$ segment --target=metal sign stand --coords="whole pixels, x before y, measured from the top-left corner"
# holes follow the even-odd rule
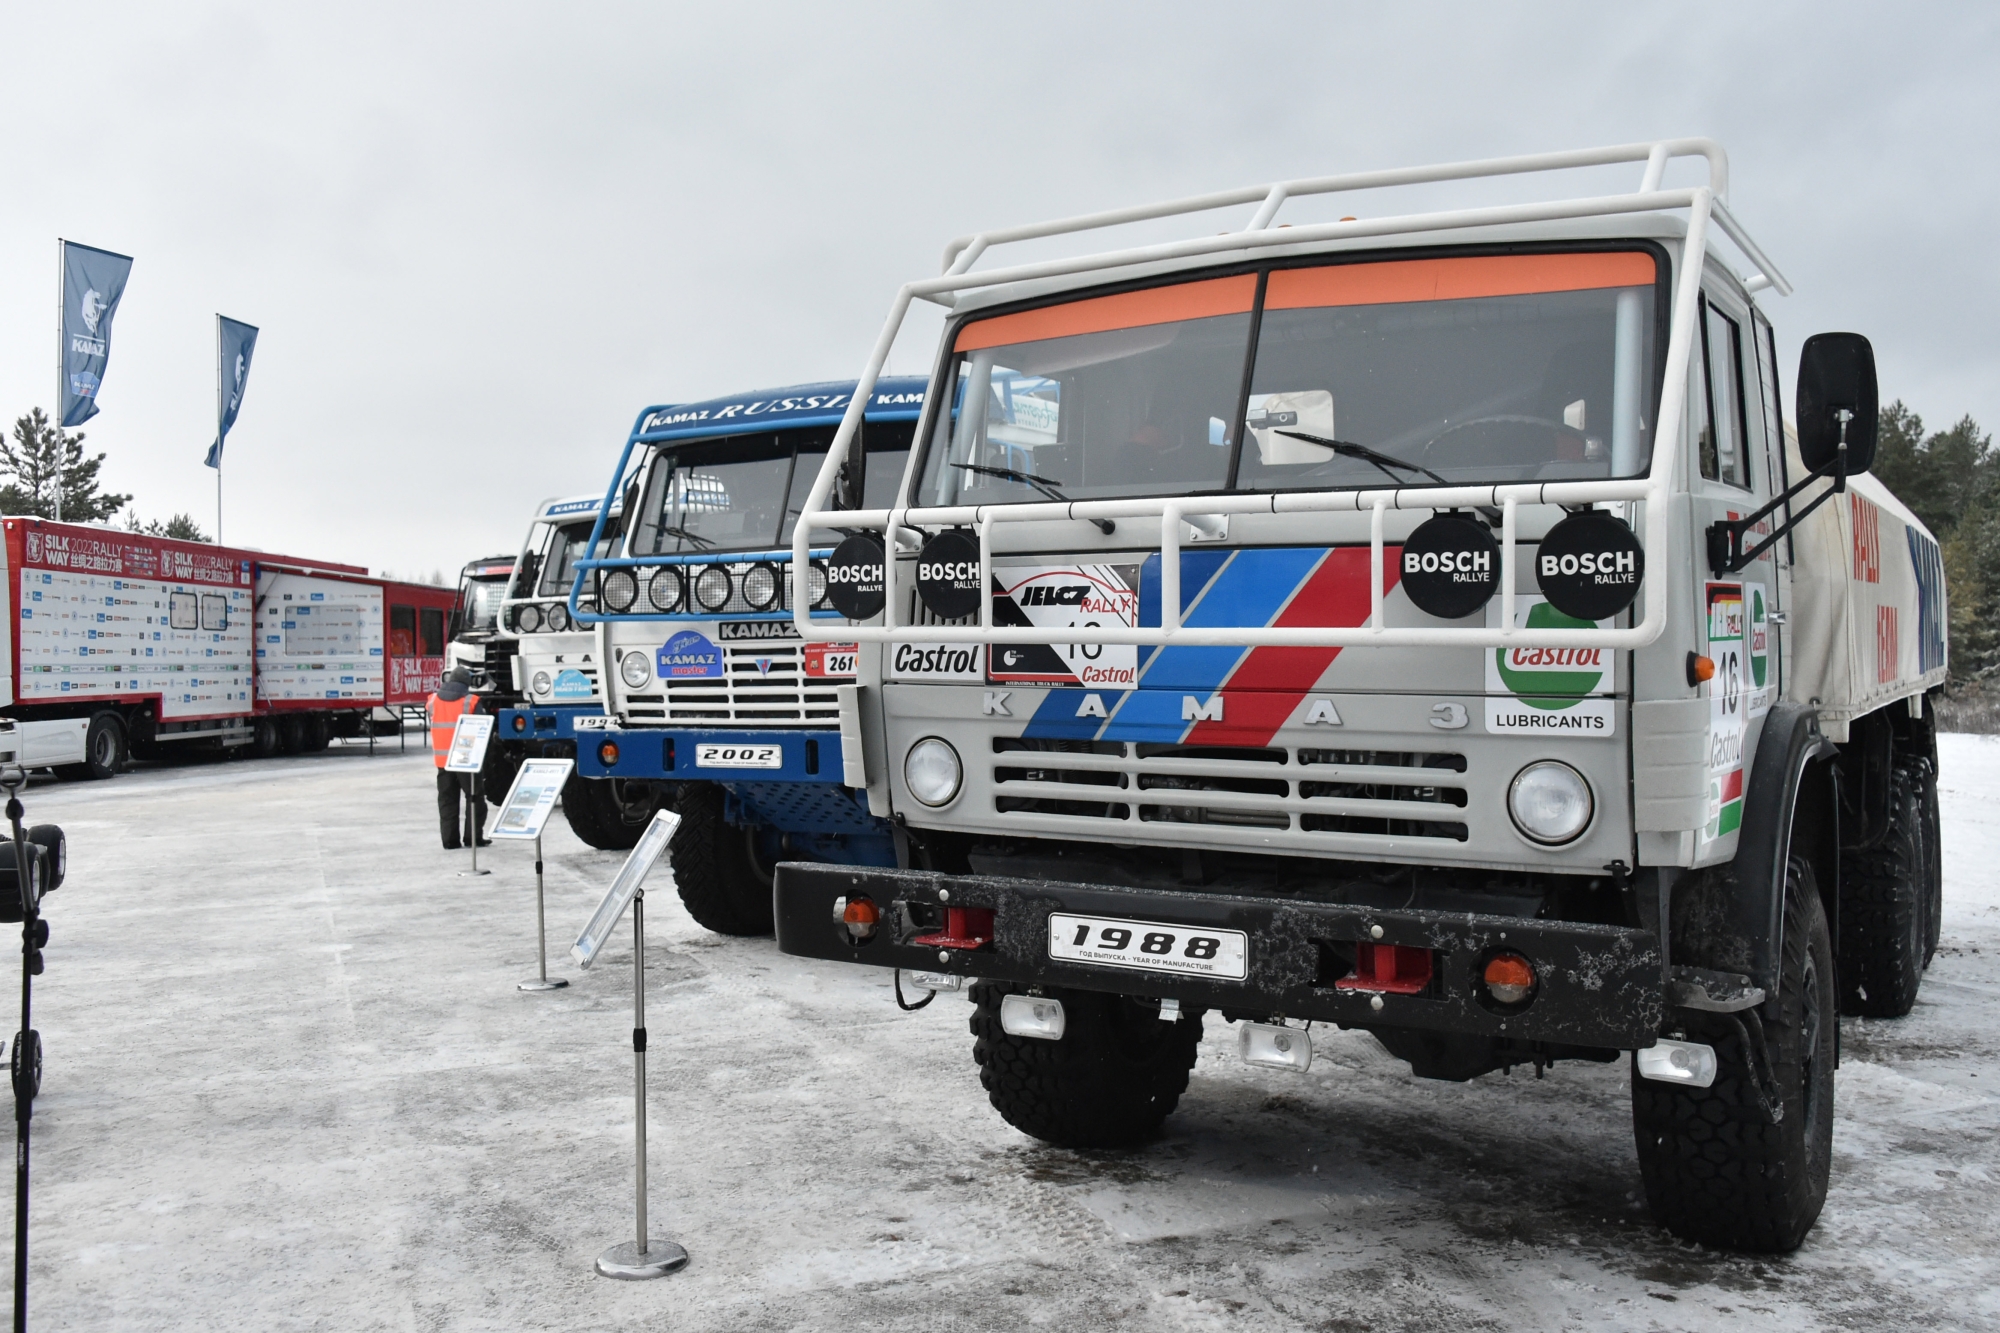
[[[568,987],[567,979],[550,979],[547,973],[544,882],[544,862],[541,836],[538,832],[535,839],[535,868],[537,895],[538,951],[539,968],[537,980],[520,982],[516,988],[523,991],[547,991]]]
[[[482,773],[474,771],[470,799],[466,814],[468,839],[471,855],[471,869],[459,872],[461,877],[472,877],[491,874],[491,870],[479,868],[477,852],[483,823],[483,804]]]
[[[634,948],[635,1002],[633,1040],[635,1062],[636,1241],[620,1243],[603,1252],[596,1262],[596,1272],[607,1277],[629,1280],[643,1280],[667,1275],[684,1268],[690,1259],[685,1247],[668,1240],[649,1241],[647,1211],[647,1161],[645,1067],[646,1038],[643,915],[643,889],[632,898]]]
[[[0,774],[0,785],[7,793],[6,815],[11,828],[15,873],[23,908],[23,964],[21,988],[21,1018],[13,1058],[13,1080],[16,1103],[17,1157],[13,1327],[19,1333],[27,1330],[28,1237],[31,1123],[34,1098],[39,1089],[41,1047],[39,1035],[31,1026],[32,975],[39,970],[39,859],[31,859],[22,821],[24,810],[18,794],[26,779],[24,769],[11,765]]]

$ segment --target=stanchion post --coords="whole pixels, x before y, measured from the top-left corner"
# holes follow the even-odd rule
[[[541,834],[537,833],[535,840],[535,868],[537,900],[538,946],[538,976],[536,980],[519,983],[517,988],[526,991],[543,991],[564,988],[569,984],[565,979],[551,980],[547,975],[544,876],[544,862]]]
[[[647,1045],[643,919],[643,888],[632,900],[635,995],[633,1042],[634,1053],[636,1242],[615,1245],[600,1256],[595,1267],[601,1275],[618,1279],[637,1280],[665,1276],[686,1266],[689,1259],[686,1249],[673,1241],[649,1239],[647,1209],[647,1117],[645,1067]]]

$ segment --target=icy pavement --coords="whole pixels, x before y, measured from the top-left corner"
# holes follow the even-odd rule
[[[535,970],[531,853],[497,845],[478,881],[437,847],[429,761],[338,750],[312,758],[134,773],[109,783],[36,786],[30,818],[63,823],[72,838],[71,881],[50,903],[53,937],[37,1013],[48,1056],[35,1142],[34,1326],[46,1329],[960,1329],[2000,1328],[2000,1057],[2000,741],[1945,739],[1945,942],[1910,1019],[1846,1025],[1832,1195],[1806,1248],[1783,1261],[1719,1255],[1675,1242],[1647,1222],[1631,1145],[1624,1066],[1570,1066],[1459,1085],[1419,1082],[1362,1036],[1329,1033],[1308,1076],[1244,1068],[1218,1019],[1168,1133],[1146,1151],[1088,1156],[1041,1147],[1001,1123],[979,1091],[963,999],[898,1013],[885,974],[786,959],[767,941],[722,940],[692,925],[661,875],[649,900],[653,1219],[695,1256],[682,1275],[635,1285],[596,1278],[592,1259],[631,1230],[630,930],[581,976],[565,954],[620,858],[582,848],[557,818],[550,843],[552,969],[574,984],[550,995],[515,990]]]

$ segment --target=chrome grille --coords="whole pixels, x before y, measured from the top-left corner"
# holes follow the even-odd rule
[[[1456,813],[1467,805],[1465,755],[1449,753],[1214,747],[1113,742],[994,738],[994,804],[997,815],[1063,816],[1104,826],[1147,822],[1222,825],[1313,833],[1466,841],[1469,830]]]

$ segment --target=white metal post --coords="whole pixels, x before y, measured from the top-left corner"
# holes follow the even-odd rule
[[[673,1241],[649,1239],[647,1209],[647,1122],[645,1066],[647,1044],[643,920],[643,888],[632,899],[634,955],[634,1052],[636,1241],[613,1246],[598,1258],[595,1269],[603,1276],[631,1280],[661,1277],[680,1270],[689,1262],[686,1249]]]

